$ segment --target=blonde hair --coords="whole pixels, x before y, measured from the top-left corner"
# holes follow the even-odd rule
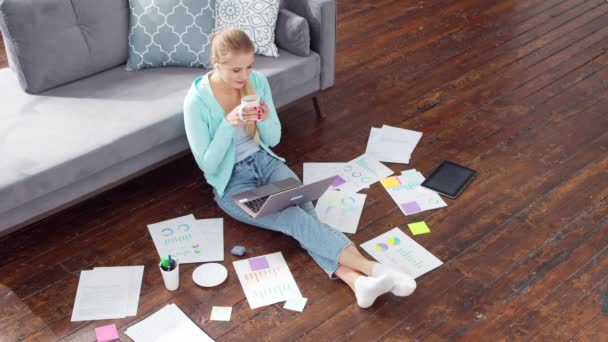
[[[231,29],[225,29],[212,33],[211,38],[211,56],[215,59],[217,63],[222,64],[226,62],[230,58],[231,54],[238,53],[255,53],[255,48],[251,40],[245,32],[239,29],[233,28]],[[260,139],[258,130],[255,122],[248,121],[244,129],[253,137],[256,144],[259,144]],[[240,96],[242,97],[256,94],[254,89],[249,79],[248,79],[245,84],[240,90]]]

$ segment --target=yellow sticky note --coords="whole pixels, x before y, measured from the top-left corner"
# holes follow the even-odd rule
[[[383,186],[388,189],[389,188],[391,188],[396,187],[401,185],[399,179],[395,176],[391,177],[385,178],[380,181]]]
[[[413,235],[417,235],[430,233],[430,230],[426,223],[422,221],[423,222],[420,222],[408,224],[408,226],[411,231]]]

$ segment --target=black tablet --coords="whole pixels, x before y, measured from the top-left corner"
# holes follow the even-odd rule
[[[451,198],[456,198],[471,181],[477,173],[476,171],[461,165],[445,160],[444,160],[422,184],[422,186],[437,192]]]

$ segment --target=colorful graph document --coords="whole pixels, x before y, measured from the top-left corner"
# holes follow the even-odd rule
[[[366,194],[348,193],[340,191],[326,191],[318,200],[315,208],[320,220],[325,223],[345,233],[355,233],[357,229],[366,198]]]
[[[333,189],[351,193],[355,193],[392,174],[393,174],[393,171],[376,160],[372,157],[364,154],[347,163],[339,170],[338,175],[332,185]]]
[[[408,164],[412,153],[422,136],[422,132],[414,131],[385,125],[381,128],[371,128],[370,134],[366,150],[366,154],[372,156],[378,160],[384,162],[401,163]]]
[[[182,311],[174,304],[169,304],[138,323],[128,328],[124,333],[136,342],[173,342],[177,341],[184,342],[197,342],[214,341],[202,330]]]
[[[339,170],[342,168],[345,163],[303,163],[303,184],[308,184],[325,179],[338,174]]]
[[[280,251],[275,253],[233,262],[237,275],[242,286],[251,309],[255,309],[267,305],[302,297],[299,289]]]
[[[427,250],[412,239],[397,227],[377,237],[362,244],[361,247],[379,262],[383,264],[387,264],[402,270],[406,272],[414,278],[416,278],[444,264]]]
[[[224,259],[223,226],[223,218],[212,219],[196,220],[192,214],[157,223],[148,225],[148,228],[160,257],[160,258],[167,258],[169,254],[173,258],[178,259],[180,263],[194,263],[216,261],[221,261]]]
[[[428,210],[435,209],[447,206],[439,194],[429,189],[425,188],[420,185],[425,179],[423,175],[414,169],[405,171],[399,176],[393,176],[385,178],[380,181],[383,186],[396,203],[400,209],[405,215],[409,215]]]
[[[135,316],[137,312],[139,297],[143,275],[144,266],[125,266],[121,267],[102,267],[91,270],[85,270],[81,271],[71,319],[71,321],[77,321],[111,319],[122,318],[129,316]]]

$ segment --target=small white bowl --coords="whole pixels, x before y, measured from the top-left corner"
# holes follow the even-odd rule
[[[216,286],[224,282],[227,277],[228,273],[226,268],[222,265],[218,263],[207,263],[202,265],[201,265],[195,269],[192,275],[194,281],[197,285],[205,287],[211,287]]]

